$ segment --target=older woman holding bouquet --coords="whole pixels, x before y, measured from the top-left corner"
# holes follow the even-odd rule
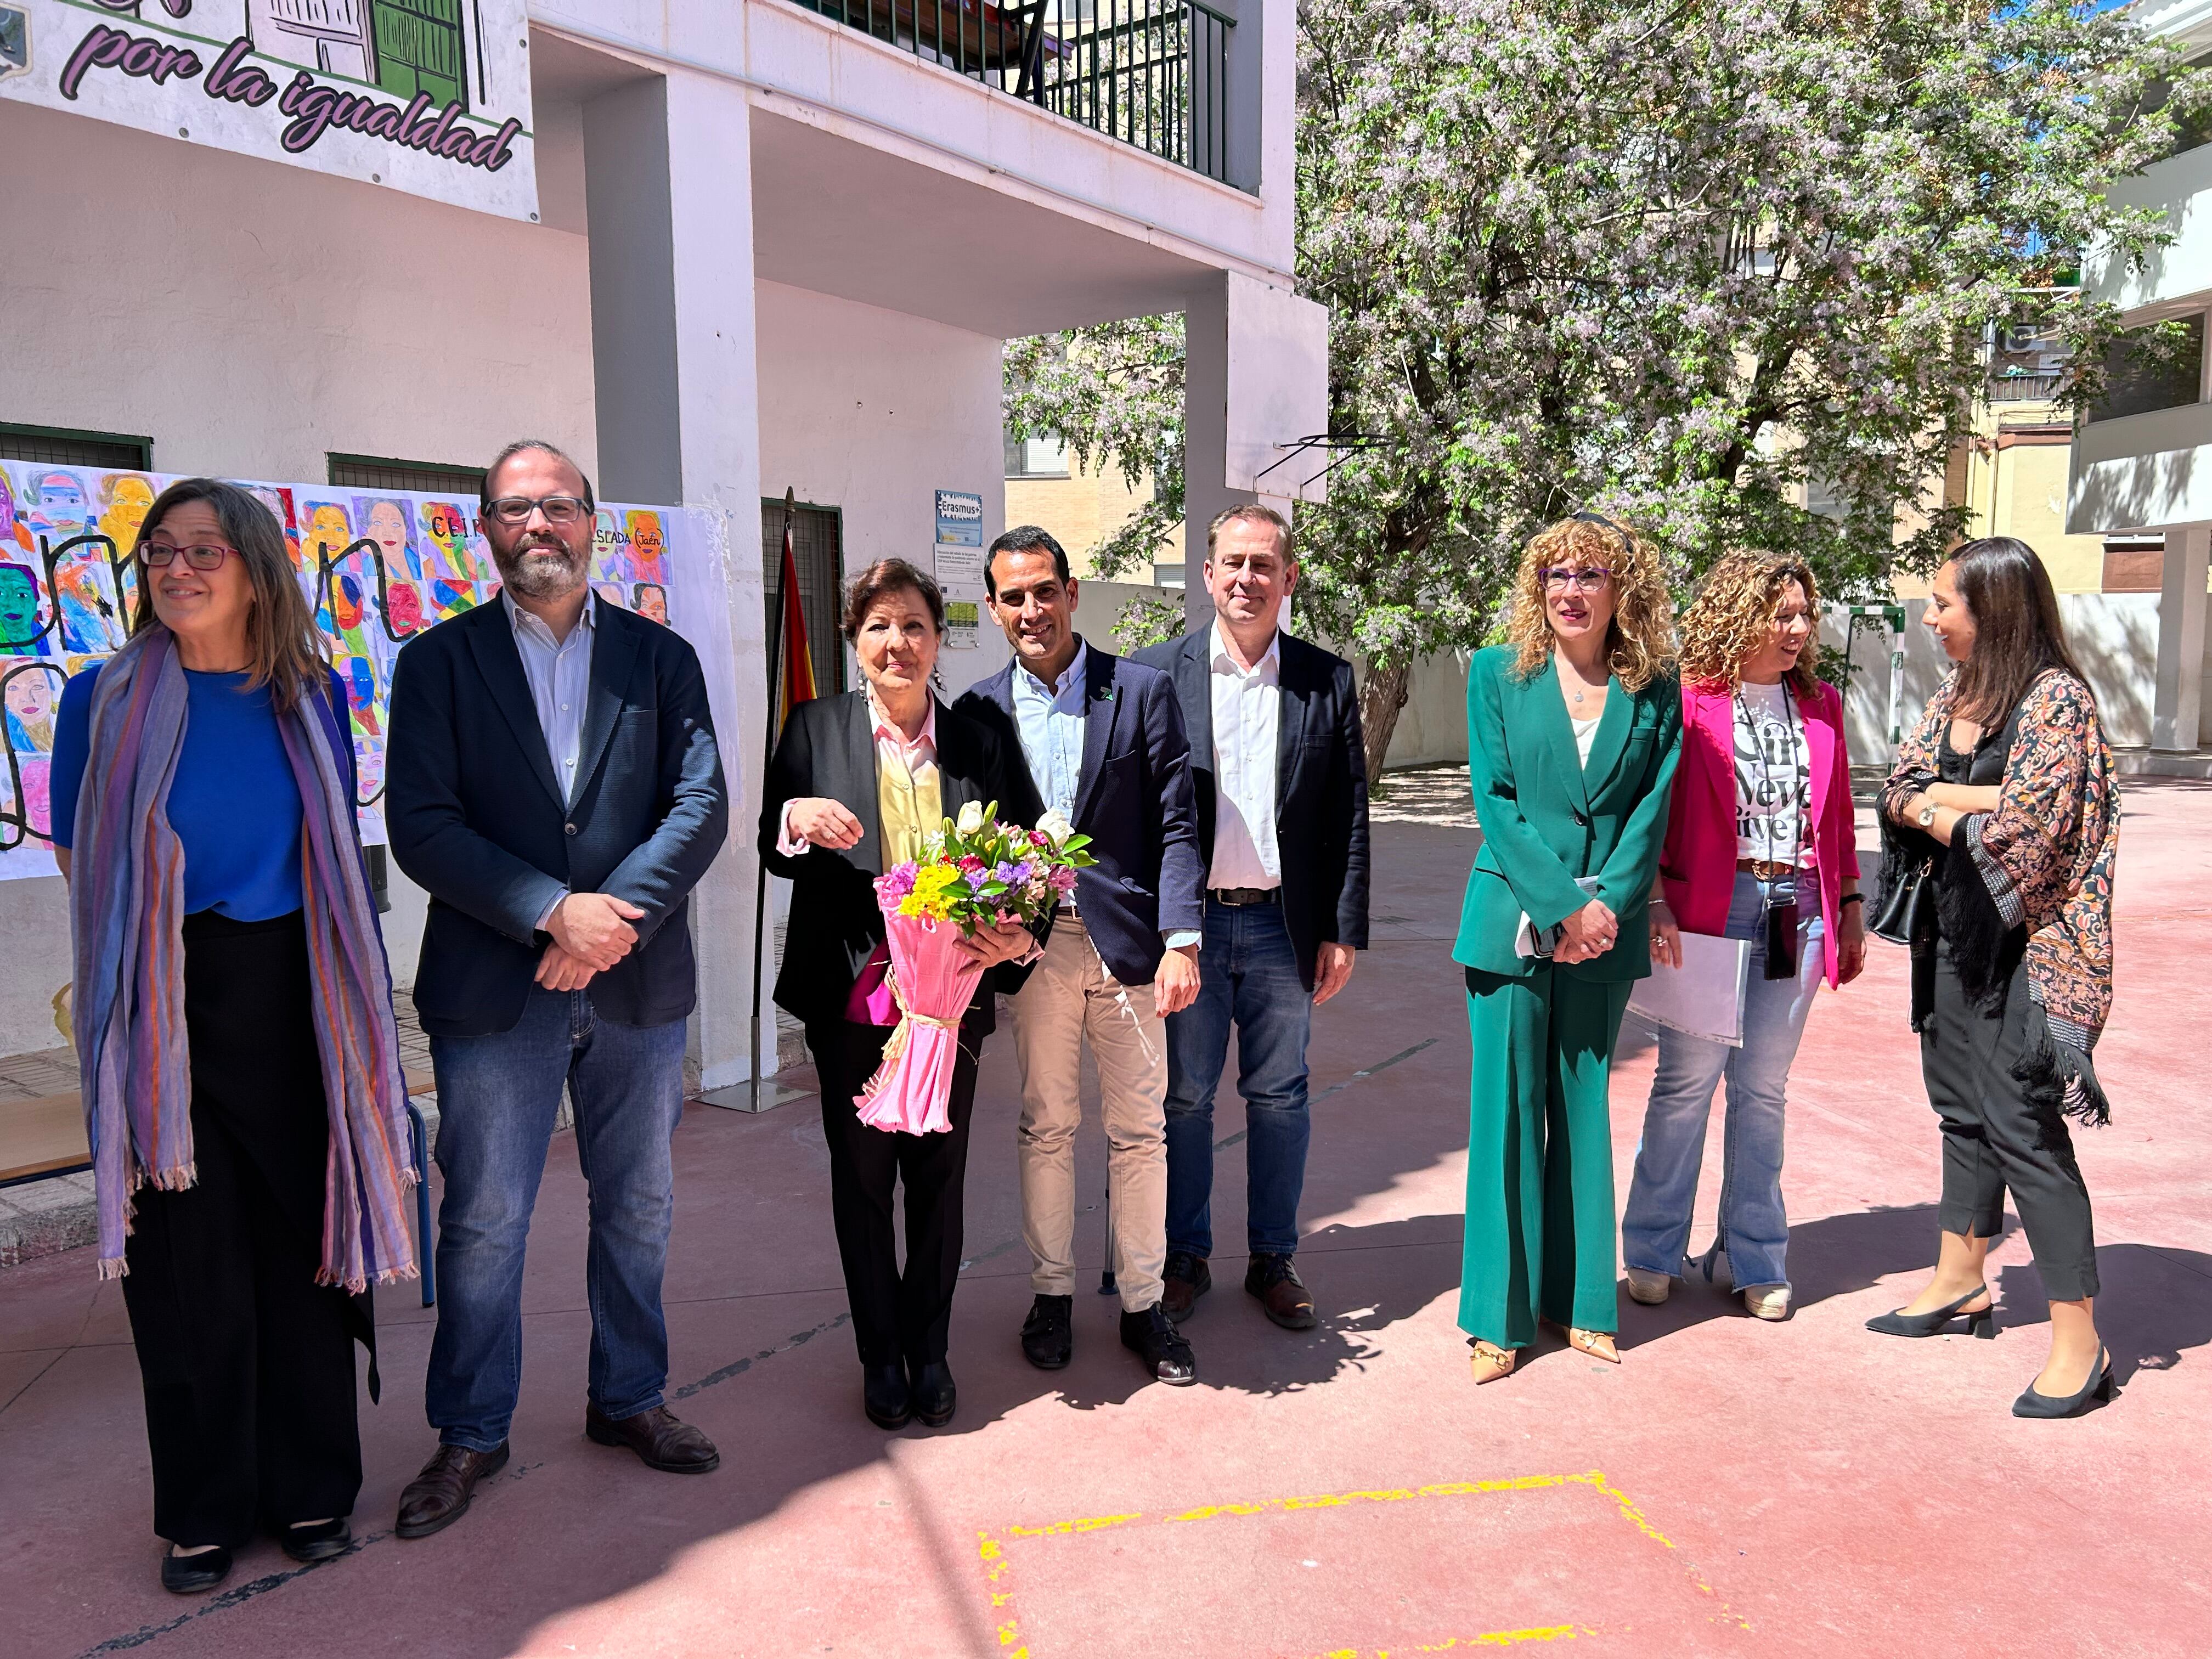
[[[1785,1084],[1819,984],[1843,985],[1858,975],[1865,956],[1849,765],[1838,691],[1814,676],[1819,594],[1811,568],[1794,557],[1739,551],[1717,562],[1681,623],[1682,753],[1649,923],[1654,960],[1680,969],[1683,933],[1749,942],[1738,1046],[1661,1026],[1656,1065],[1621,1234],[1630,1296],[1648,1305],[1664,1302],[1684,1258],[1715,1087],[1726,1076],[1727,1113],[1717,1238],[1693,1268],[1710,1284],[1722,1262],[1750,1314],[1773,1322],[1789,1314],[1788,1226],[1782,1188]]]
[[[994,1023],[994,993],[1033,942],[1019,925],[980,930],[959,947],[986,969],[961,1022],[944,1132],[915,1133],[871,1127],[857,1108],[901,1019],[876,878],[920,857],[925,838],[965,809],[1015,799],[1025,785],[1018,756],[1011,766],[993,733],[938,702],[930,685],[945,628],[943,599],[933,579],[903,560],[872,563],[851,581],[842,623],[866,682],[860,690],[798,705],[786,721],[765,787],[759,848],[769,867],[794,883],[775,1001],[803,1022],[819,1079],[823,1127],[830,1154],[832,1210],[863,1370],[863,1409],[878,1426],[896,1430],[915,1416],[932,1427],[951,1421],[957,1396],[947,1361],[950,1311],[963,1249],[964,1172],[978,1054]],[[898,1181],[905,1182],[906,1267],[897,1262],[892,1204]]]

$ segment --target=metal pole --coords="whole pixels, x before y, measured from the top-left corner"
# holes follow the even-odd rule
[[[781,646],[787,606],[793,596],[784,592],[786,572],[783,556],[789,545],[795,510],[795,487],[787,487],[782,532],[777,557],[778,603],[768,646],[766,729],[762,771],[764,781],[769,775],[778,734]],[[760,1002],[762,986],[769,866],[764,858],[758,860],[757,881],[750,1030],[749,1079],[749,1110],[759,1112],[759,1085],[762,1057]]]

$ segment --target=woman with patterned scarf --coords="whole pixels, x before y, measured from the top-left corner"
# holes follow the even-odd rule
[[[2010,1189],[2050,1300],[2051,1348],[2044,1369],[2013,1406],[2018,1417],[2066,1418],[2112,1395],[2110,1362],[2093,1322],[2098,1281],[2090,1203],[2064,1118],[2103,1124],[2109,1109],[2090,1060],[2112,999],[2112,897],[2120,813],[2114,770],[2093,696],[2067,647],[2050,578],[2032,548],[2012,538],[1991,538],[1960,545],[1937,573],[1924,620],[1955,665],[1900,750],[1881,799],[1885,889],[1926,869],[1912,944],[1912,1025],[1921,1035],[1923,1078],[1944,1134],[1940,1259],[1929,1284],[1906,1306],[1869,1322],[1871,1330],[1902,1336],[1933,1335],[1962,1315],[1978,1336],[1996,1334],[1984,1263]]]
[[[71,887],[75,1035],[98,1199],[101,1277],[120,1277],[143,1378],[165,1587],[181,1594],[208,1590],[229,1573],[232,1552],[265,1525],[295,1560],[315,1561],[343,1552],[361,1475],[353,1342],[369,1346],[371,1398],[377,1395],[370,1288],[416,1273],[403,1196],[413,1180],[388,972],[355,827],[355,768],[345,696],[325,662],[279,527],[266,507],[233,485],[191,478],[169,487],[147,512],[133,556],[137,599],[132,637],[113,658],[71,680],[62,698],[53,766],[54,844]]]

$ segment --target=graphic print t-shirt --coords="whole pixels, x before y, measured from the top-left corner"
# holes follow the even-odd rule
[[[1810,821],[1809,753],[1803,720],[1796,709],[1786,705],[1784,684],[1742,684],[1734,726],[1738,857],[1774,863],[1794,861],[1802,869],[1814,863],[1814,840]]]

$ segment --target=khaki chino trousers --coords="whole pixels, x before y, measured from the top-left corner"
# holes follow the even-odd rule
[[[1109,1142],[1108,1176],[1118,1288],[1124,1310],[1142,1311],[1162,1300],[1165,1249],[1166,1167],[1164,1101],[1167,1072],[1164,1022],[1156,1011],[1153,986],[1124,986],[1115,980],[1079,921],[1062,915],[1023,989],[1009,1000],[1024,1095],[1018,1139],[1024,1240],[1033,1257],[1032,1289],[1039,1295],[1073,1296],[1076,1283],[1073,1243],[1076,1193],[1073,1142],[1081,1118],[1081,1051],[1087,1039],[1099,1074],[1102,1123]]]

